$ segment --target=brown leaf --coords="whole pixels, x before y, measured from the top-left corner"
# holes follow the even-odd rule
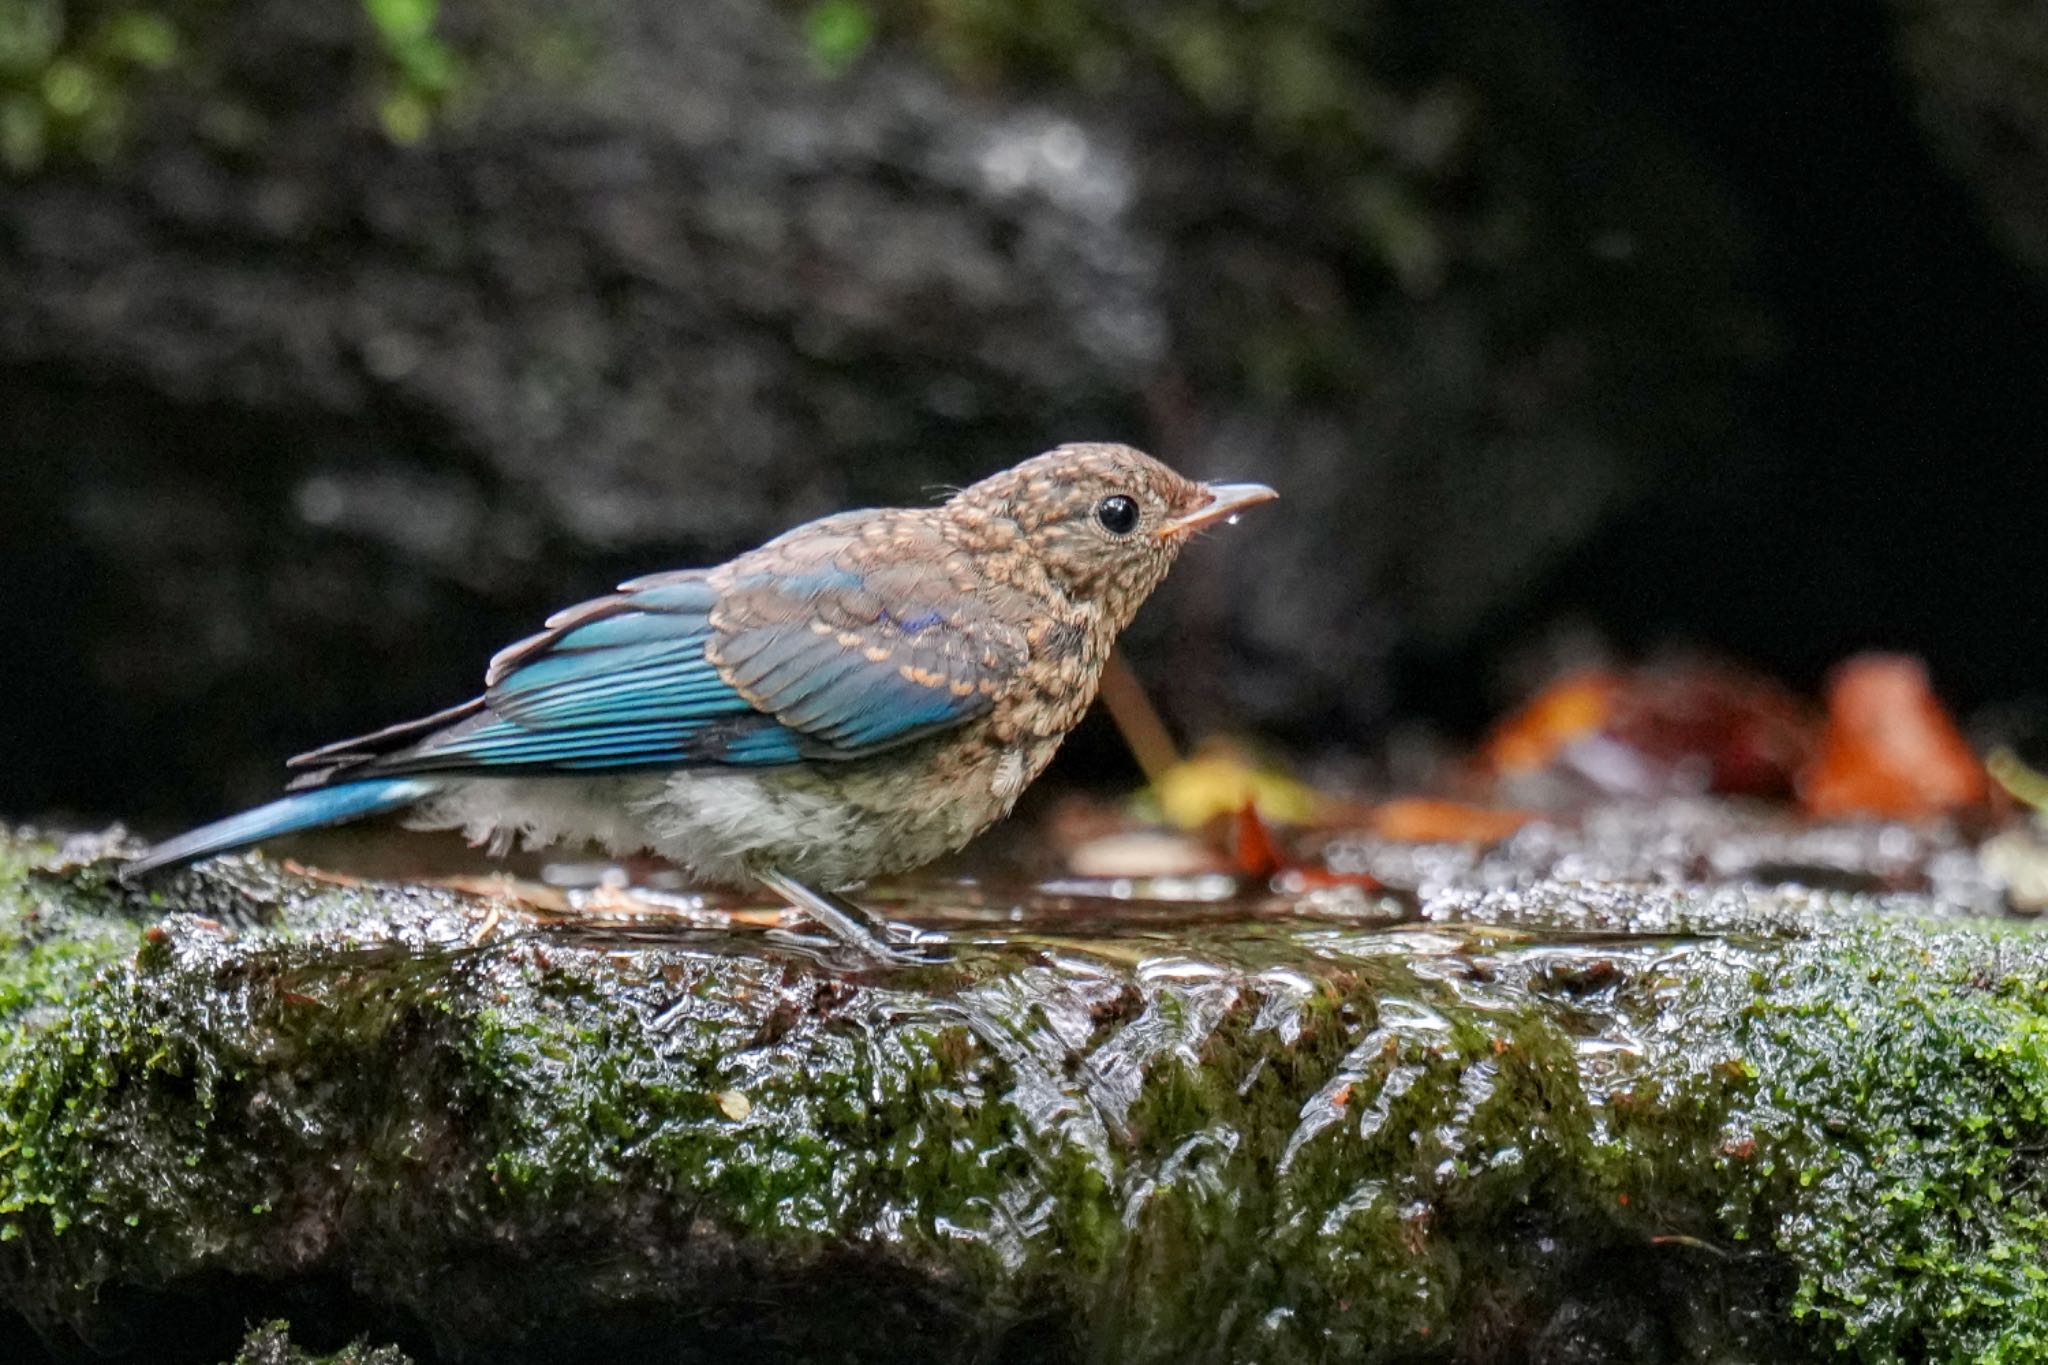
[[[1908,656],[1871,654],[1850,659],[1831,675],[1827,696],[1828,718],[1819,753],[1799,778],[1799,794],[1807,812],[1820,817],[1861,814],[1903,819],[1918,818],[1983,805],[1989,792],[1985,768],[1933,692],[1922,662]]]

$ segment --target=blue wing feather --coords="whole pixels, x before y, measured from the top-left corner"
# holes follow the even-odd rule
[[[991,705],[986,680],[1023,662],[1022,637],[973,616],[973,603],[933,601],[951,582],[928,567],[898,562],[866,574],[828,556],[815,556],[746,572],[660,574],[626,583],[617,595],[557,612],[543,632],[503,650],[492,662],[485,694],[441,727],[395,726],[386,742],[331,746],[313,757],[324,770],[306,781],[354,775],[497,770],[586,772],[710,764],[761,766],[856,757],[961,723]]]
[[[429,780],[391,778],[351,782],[295,793],[260,807],[245,811],[156,845],[123,867],[120,874],[125,881],[162,867],[209,857],[235,848],[295,832],[400,809],[432,793],[433,785]]]
[[[638,644],[676,644],[676,617],[671,613],[653,613],[636,611],[589,622],[567,631],[549,647],[552,654]]]
[[[609,677],[594,678],[556,689],[521,693],[491,699],[493,711],[531,726],[605,723],[641,711],[688,720],[698,715],[746,709],[746,703],[731,686],[710,672],[657,667],[631,670]]]
[[[674,637],[675,624],[667,623],[672,637],[660,641],[574,649],[550,654],[517,668],[491,689],[495,698],[507,701],[529,693],[552,692],[587,679],[601,686],[612,678],[631,675],[642,668],[683,677],[695,672],[713,676],[714,671],[702,655],[703,637],[701,630],[679,639]],[[648,618],[650,622],[660,623],[662,618]]]

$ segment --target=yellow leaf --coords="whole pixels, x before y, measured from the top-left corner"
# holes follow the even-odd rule
[[[1167,821],[1182,828],[1197,828],[1219,815],[1234,814],[1249,803],[1268,821],[1296,824],[1314,821],[1326,802],[1319,792],[1272,766],[1261,764],[1240,748],[1225,741],[1204,742],[1191,757],[1171,766],[1146,793]]]

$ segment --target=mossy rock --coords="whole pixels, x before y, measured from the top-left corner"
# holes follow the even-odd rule
[[[949,962],[862,970],[756,931],[541,922],[447,890],[327,884],[240,859],[128,892],[99,846],[56,853],[17,836],[0,843],[0,1296],[52,1351],[222,1361],[252,1323],[287,1312],[327,1351],[365,1333],[422,1359],[1646,1361],[2035,1360],[2048,1348],[2048,1272],[2040,1249],[2048,1130],[2048,950],[2020,924],[1935,921],[1914,897],[1547,884],[1514,893],[1449,892],[1416,908],[1361,902],[1313,916],[1126,910],[959,930]]]
[[[334,1352],[316,1355],[301,1348],[292,1340],[289,1323],[278,1319],[251,1330],[231,1365],[412,1365],[410,1359],[396,1348],[352,1343]]]

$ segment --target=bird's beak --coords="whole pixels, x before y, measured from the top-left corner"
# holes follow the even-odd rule
[[[1229,520],[1248,507],[1278,498],[1277,491],[1265,485],[1256,483],[1216,483],[1203,485],[1209,500],[1195,511],[1162,523],[1158,532],[1161,536],[1188,532],[1221,520]]]

